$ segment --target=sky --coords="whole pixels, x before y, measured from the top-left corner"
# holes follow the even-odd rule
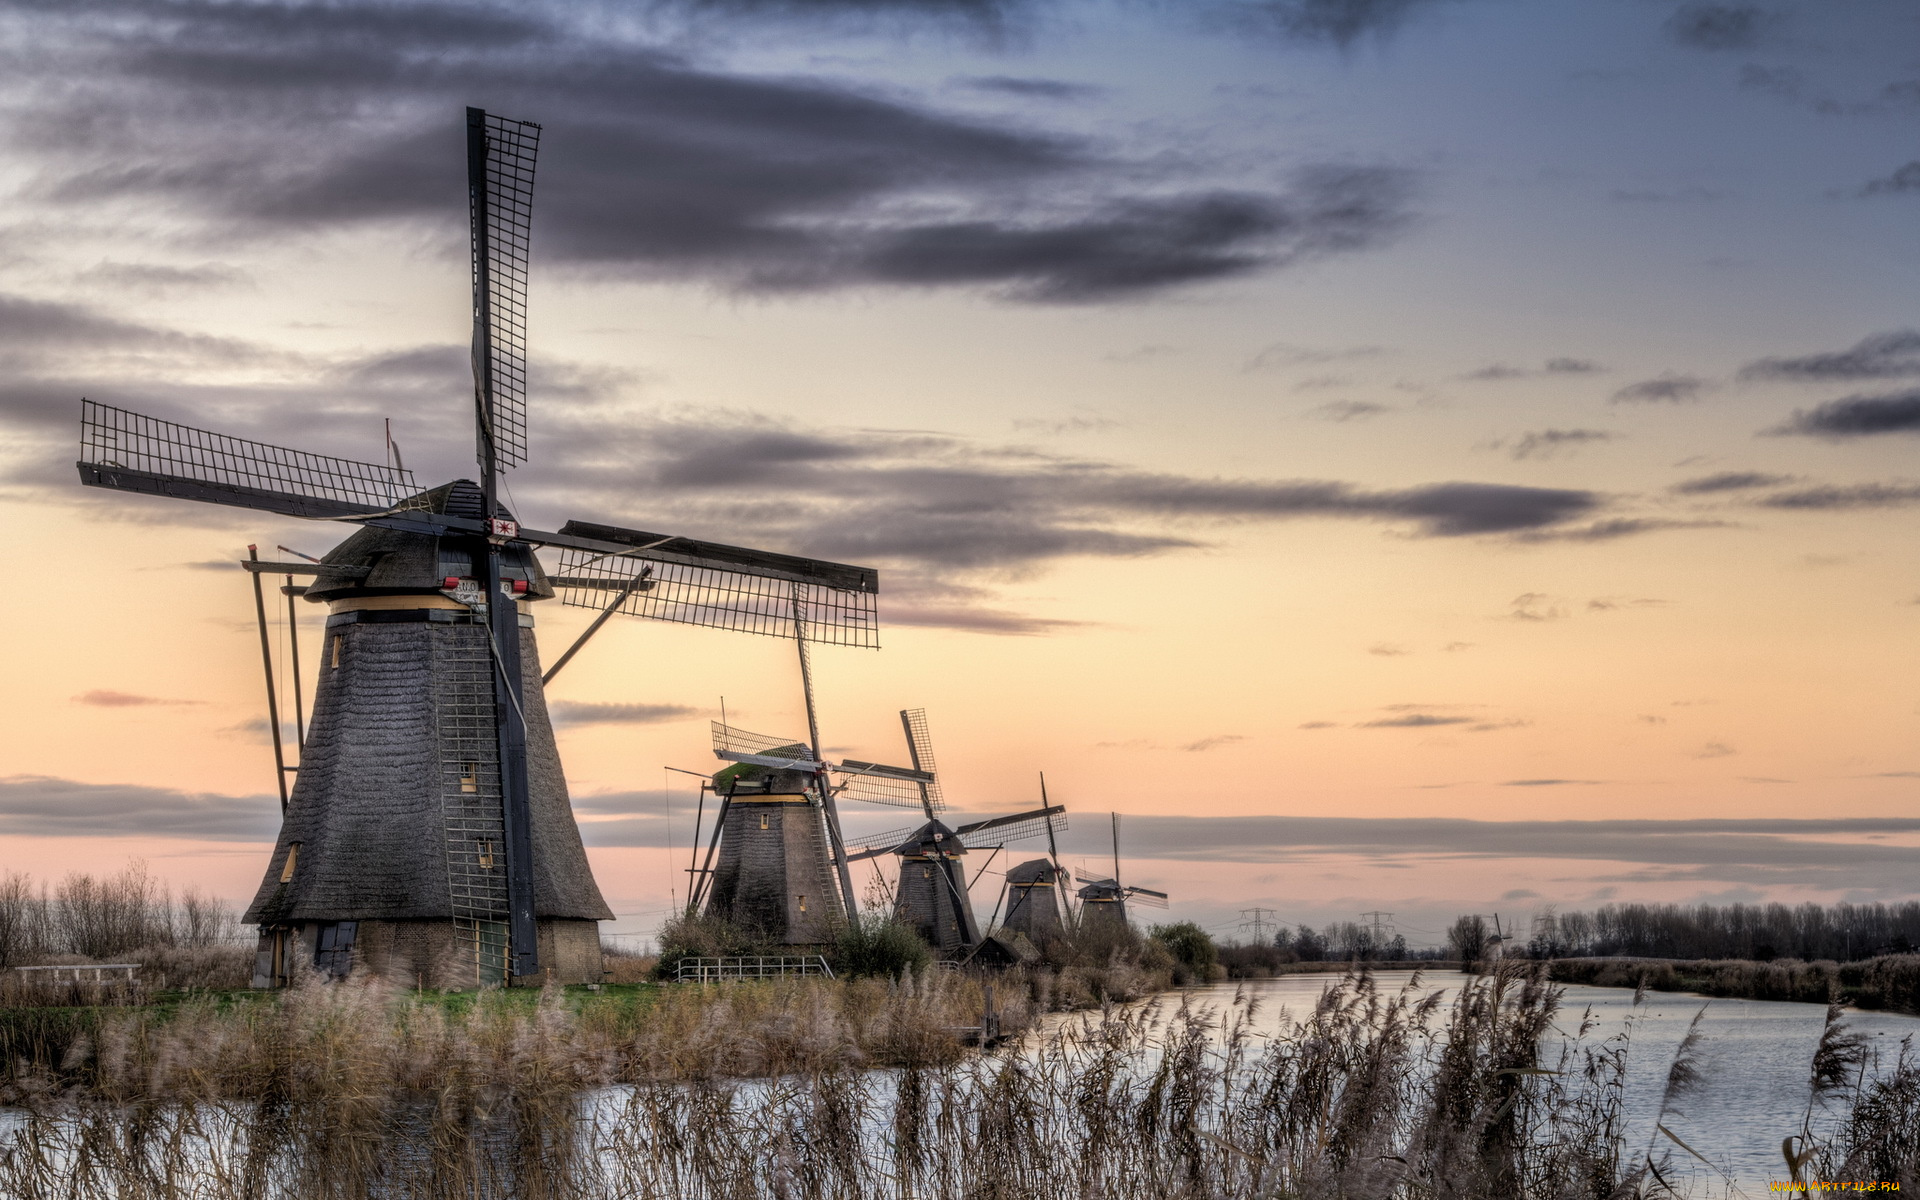
[[[0,0],[0,493],[15,567],[0,762],[0,868],[45,879],[142,860],[162,880],[242,901],[258,883],[277,813],[245,546],[324,553],[339,527],[81,488],[73,472],[80,397],[281,445],[379,462],[391,435],[423,483],[470,475],[463,107],[541,123],[531,294],[530,461],[509,479],[514,510],[535,527],[592,519],[879,567],[883,649],[815,653],[819,717],[828,753],[899,762],[898,709],[928,709],[948,801],[977,815],[1066,803],[1068,864],[1101,865],[1118,812],[1123,880],[1172,893],[1171,913],[1235,937],[1244,908],[1318,925],[1383,910],[1418,945],[1462,911],[1529,916],[1610,902],[1896,901],[1920,896],[1920,578],[1906,553],[1920,523],[1920,322],[1912,264],[1920,247],[1920,8],[1892,0],[1683,3],[1659,0],[663,0],[611,3]],[[685,894],[697,771],[711,771],[708,720],[796,737],[806,725],[790,643],[624,619],[611,623],[549,689],[577,814],[618,932],[644,936]],[[982,912],[1031,843],[974,862]],[[551,659],[589,614],[546,604],[538,633]],[[901,825],[898,811],[849,811],[856,831]],[[287,619],[270,630],[290,711]],[[318,613],[299,614],[310,688]]]

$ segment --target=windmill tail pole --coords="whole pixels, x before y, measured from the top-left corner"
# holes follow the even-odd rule
[[[792,587],[792,617],[800,668],[811,750],[815,762],[823,762],[811,676],[811,667],[806,624],[806,585],[795,583]],[[843,896],[846,919],[856,929],[859,924],[857,899],[853,888],[846,850],[831,789],[823,772],[815,779],[838,878]]]
[[[1114,871],[1114,881],[1117,887],[1120,880],[1120,859],[1118,849],[1118,834],[1119,824],[1117,811],[1111,814]]]
[[[270,642],[267,625],[263,589],[259,572],[251,571],[252,581],[266,684],[268,713],[276,769],[275,773],[282,815],[286,815],[289,802],[284,751],[278,715]],[[250,544],[248,548],[250,561],[258,561],[257,545]]]
[[[296,716],[296,746],[303,751],[305,732],[303,704],[303,690],[298,641],[297,612],[298,597],[293,593],[294,577],[288,574],[285,579],[287,591],[290,661]]]

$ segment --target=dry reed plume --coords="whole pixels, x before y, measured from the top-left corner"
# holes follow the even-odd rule
[[[261,1198],[641,1197],[680,1200],[858,1200],[888,1198],[1288,1197],[1613,1199],[1657,1194],[1664,1153],[1622,1145],[1625,1038],[1567,1044],[1552,1062],[1540,1057],[1559,997],[1537,968],[1515,964],[1470,982],[1448,1008],[1419,986],[1383,993],[1366,973],[1345,978],[1276,1038],[1257,1034],[1250,998],[1214,1013],[1164,999],[1065,1018],[991,1054],[966,1054],[948,1029],[977,1015],[979,981],[952,974],[835,984],[816,980],[663,990],[649,1007],[577,1006],[569,996],[480,996],[464,1007],[360,985],[298,988],[273,1005],[187,1004],[169,1020],[123,1009],[59,1068],[12,1080],[19,1118],[0,1151],[0,1194],[24,1197]],[[1857,1077],[1824,1142],[1809,1117],[1807,1149],[1829,1167],[1880,1165],[1883,1178],[1913,1178],[1920,1116],[1920,1070],[1905,1060],[1874,1084]],[[1836,1032],[1827,1048],[1825,1105],[1842,1089],[1847,1042]]]

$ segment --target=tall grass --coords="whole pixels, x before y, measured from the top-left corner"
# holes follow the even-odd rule
[[[847,983],[808,980],[652,991],[654,1002],[625,1016],[575,1004],[561,994],[476,996],[468,1007],[429,1003],[373,985],[300,986],[272,1002],[231,1008],[200,1001],[163,1022],[132,1009],[55,1065],[14,1075],[7,1099],[21,1106],[19,1125],[0,1139],[0,1195],[26,1197],[465,1197],[819,1200],[1347,1197],[1381,1200],[1500,1197],[1615,1200],[1659,1194],[1662,1153],[1622,1144],[1625,1038],[1563,1042],[1556,1057],[1542,1057],[1560,997],[1536,966],[1511,964],[1468,982],[1449,1007],[1419,984],[1386,992],[1366,973],[1346,976],[1275,1036],[1260,1035],[1255,1000],[1243,994],[1219,1013],[1167,998],[1051,1020],[991,1054],[966,1054],[947,1028],[977,1011],[979,982],[953,973]],[[1920,1121],[1920,1071],[1904,1061],[1891,1077],[1823,1092],[1834,1118],[1806,1123],[1817,1161],[1912,1179]]]

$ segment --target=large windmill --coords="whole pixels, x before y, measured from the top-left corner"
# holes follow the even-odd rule
[[[244,919],[262,928],[256,985],[283,983],[306,962],[342,975],[355,964],[404,981],[459,987],[548,973],[563,982],[599,979],[598,921],[612,917],[592,878],[571,811],[545,704],[531,605],[554,595],[600,614],[544,678],[549,678],[615,613],[796,639],[804,655],[808,642],[877,647],[874,570],[574,520],[552,533],[523,528],[498,499],[501,470],[527,460],[526,288],[533,176],[540,126],[466,110],[472,244],[474,409],[479,477],[421,491],[402,467],[344,460],[236,438],[82,401],[83,484],[363,526],[317,563],[254,564],[255,570],[314,576],[304,599],[330,607],[304,756],[264,880]],[[534,555],[541,546],[560,551],[562,575],[549,579]]]
[[[866,838],[867,848],[848,856],[851,862],[891,853],[899,858],[898,882],[895,891],[895,914],[913,926],[932,947],[949,956],[979,944],[980,931],[970,900],[969,882],[961,858],[968,853],[967,839],[997,846],[1065,828],[1064,807],[1043,804],[1040,809],[949,827],[936,814],[944,809],[925,710],[904,710],[900,714],[914,768],[927,777],[917,783],[924,824]]]
[[[1097,878],[1079,873],[1080,926],[1084,931],[1105,928],[1126,928],[1128,924],[1127,903],[1132,900],[1145,907],[1166,908],[1170,900],[1166,893],[1141,887],[1123,885],[1120,881],[1119,826],[1118,813],[1112,815],[1113,875],[1109,878]]]

